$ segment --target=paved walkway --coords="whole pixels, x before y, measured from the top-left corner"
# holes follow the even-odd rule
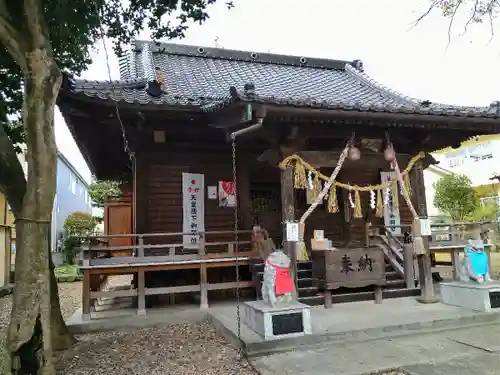
[[[484,326],[481,327],[452,331],[395,338],[387,338],[364,342],[340,345],[326,344],[311,348],[261,357],[252,358],[251,362],[262,375],[300,375],[304,374],[327,375],[356,375],[389,369],[400,368],[410,375],[455,375],[459,374],[482,375],[491,375],[500,374],[500,326]]]

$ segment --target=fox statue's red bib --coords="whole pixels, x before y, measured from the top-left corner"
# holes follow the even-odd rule
[[[264,273],[262,288],[262,298],[272,306],[287,304],[292,303],[294,288],[294,284],[289,272],[290,261],[287,255],[280,250],[276,250],[268,256],[265,262]]]

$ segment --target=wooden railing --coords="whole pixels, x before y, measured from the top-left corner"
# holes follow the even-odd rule
[[[488,246],[494,243],[495,232],[490,223],[467,223],[445,224],[437,223],[439,224],[431,224],[431,234],[429,244],[430,252],[439,251],[439,248],[448,247],[464,247],[469,244],[469,240],[481,240]],[[370,235],[376,234],[385,235],[389,235],[402,241],[405,232],[411,233],[411,224],[403,224],[395,226],[386,226],[378,225],[370,227]],[[393,228],[401,228],[401,234],[395,234],[388,229]]]
[[[480,240],[484,243],[485,249],[488,254],[489,260],[491,250],[495,243],[496,233],[493,225],[489,223],[433,223],[431,226],[431,234],[429,244],[429,251],[434,260],[440,265],[448,265],[452,267],[452,279],[456,281],[459,277],[459,262],[460,254],[471,241],[476,241]],[[380,236],[385,240],[386,244],[395,254],[395,259],[402,260],[402,241],[405,232],[411,233],[411,225],[407,224],[402,225],[389,227],[381,226],[372,226],[367,231],[367,238],[375,236]],[[396,235],[388,229],[396,227],[401,229],[401,234]],[[401,252],[397,251],[401,248]]]
[[[149,295],[171,294],[191,292],[200,292],[200,303],[202,308],[208,307],[208,291],[248,287],[254,286],[251,281],[216,283],[208,283],[207,276],[207,268],[224,267],[248,264],[254,259],[258,259],[258,253],[251,250],[251,240],[244,239],[253,231],[238,231],[238,241],[206,241],[209,236],[221,236],[232,237],[235,232],[227,231],[210,231],[193,233],[156,233],[146,234],[100,235],[84,238],[84,245],[78,249],[80,254],[79,267],[83,274],[83,320],[90,320],[90,306],[91,300],[103,297],[137,297],[138,315],[146,315],[145,297]],[[177,269],[197,269],[200,273],[200,283],[196,285],[188,285],[152,288],[146,288],[145,281],[145,272]],[[121,274],[137,274],[137,288],[128,290],[110,291],[98,291],[91,281],[91,277],[99,277],[103,275],[118,275]],[[157,240],[162,237],[180,237],[194,234],[199,235],[200,240],[197,244],[187,245],[173,242],[148,244],[147,241],[153,239]],[[122,246],[108,246],[109,240],[117,238],[131,238],[135,244]],[[116,252],[122,254],[127,250],[131,256],[115,256]]]

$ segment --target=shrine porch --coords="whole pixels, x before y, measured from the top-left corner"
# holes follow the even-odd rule
[[[500,313],[484,313],[438,303],[432,304],[421,304],[413,297],[384,300],[382,304],[375,304],[371,301],[355,302],[335,305],[333,309],[325,309],[321,306],[311,308],[312,335],[274,340],[265,340],[243,324],[244,318],[244,308],[241,309],[241,335],[239,340],[237,334],[236,306],[232,304],[222,304],[209,308],[208,315],[210,320],[218,332],[226,338],[231,344],[243,347],[249,357],[257,357],[275,353],[293,351],[327,345],[346,344],[352,344],[380,339],[388,339],[421,334],[428,334],[497,324],[500,320]]]

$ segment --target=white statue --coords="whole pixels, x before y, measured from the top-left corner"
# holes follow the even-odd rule
[[[484,249],[484,243],[476,241],[471,241],[468,247],[465,248],[464,255],[460,265],[460,281],[473,281],[480,283],[491,281],[488,266],[488,256]]]
[[[269,255],[265,262],[262,289],[262,294],[263,300],[270,304],[273,308],[277,305],[285,305],[290,304],[293,300],[294,284],[289,272],[290,260],[286,254],[280,250],[276,250]]]

